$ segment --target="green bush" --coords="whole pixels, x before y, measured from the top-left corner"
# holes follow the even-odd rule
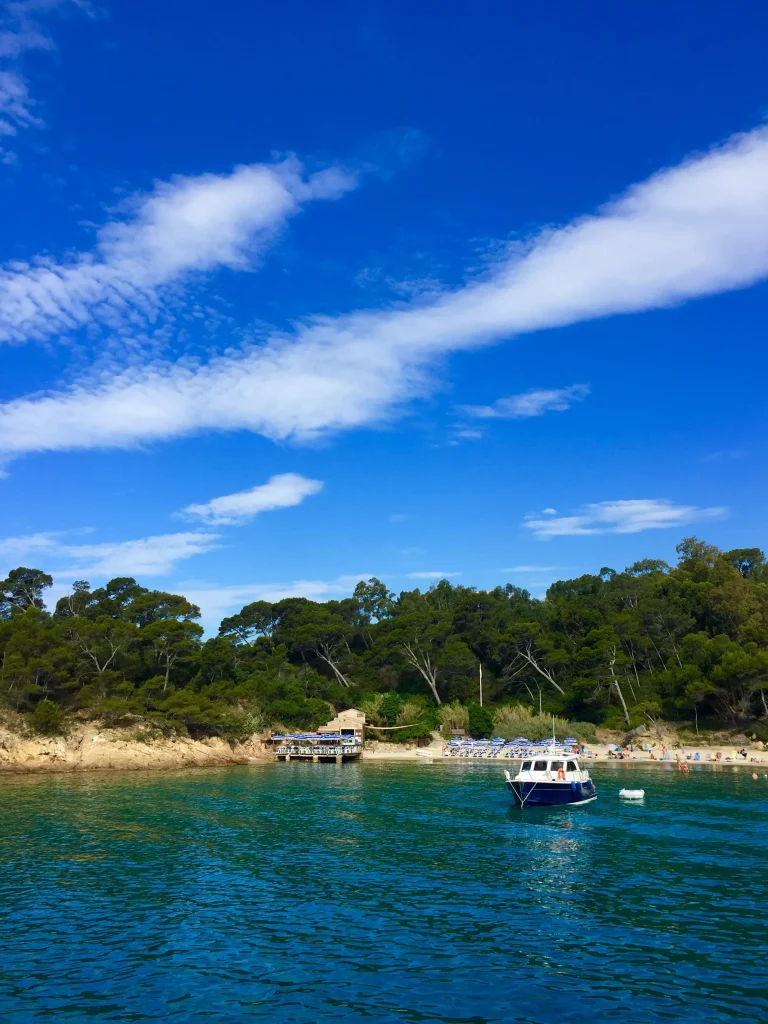
[[[491,738],[494,727],[494,721],[493,716],[488,707],[473,702],[467,705],[468,715],[469,733],[474,738]]]
[[[438,721],[444,738],[450,739],[453,731],[462,731],[468,734],[469,730],[469,715],[466,707],[457,701],[441,705],[437,712]]]
[[[37,733],[48,735],[58,735],[64,732],[64,711],[60,705],[52,701],[45,699],[37,704],[29,716],[30,723]]]
[[[534,741],[550,738],[552,734],[552,716],[535,714],[524,705],[519,704],[497,708],[494,717],[493,731],[495,736],[511,739],[521,736]],[[567,719],[555,718],[555,736],[561,740],[568,736],[572,736],[583,742],[597,742],[594,726],[590,723],[572,721]]]

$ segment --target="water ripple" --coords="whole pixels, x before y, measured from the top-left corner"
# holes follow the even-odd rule
[[[744,772],[700,771],[684,779],[674,773],[610,766],[595,769],[599,802],[575,811],[518,811],[511,806],[496,764],[368,765],[278,765],[189,772],[1,780],[5,805],[0,846],[0,1013],[12,1024],[49,1020],[236,1022],[278,1016],[282,1022],[415,1022],[564,1024],[619,1015],[624,1022],[768,1020],[763,911],[768,871],[763,849],[768,828],[767,785]],[[649,794],[642,806],[622,805],[616,795],[631,773]]]

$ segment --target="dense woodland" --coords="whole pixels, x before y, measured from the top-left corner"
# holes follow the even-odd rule
[[[620,572],[610,569],[553,584],[542,601],[510,583],[486,592],[441,581],[424,593],[416,590],[393,595],[378,578],[360,582],[348,599],[319,603],[301,598],[252,603],[222,622],[218,636],[204,640],[198,609],[181,596],[146,589],[131,578],[118,578],[95,590],[82,580],[49,612],[44,603],[52,578],[38,569],[16,568],[0,586],[0,701],[20,721],[41,732],[63,731],[76,718],[96,717],[111,724],[150,723],[158,730],[240,737],[268,727],[309,728],[326,721],[334,709],[359,705],[376,725],[403,728],[379,735],[395,740],[425,736],[434,728],[464,727],[474,734],[515,734],[526,721],[528,735],[550,714],[583,724],[582,735],[597,725],[626,730],[662,718],[698,728],[744,728],[768,741],[768,566],[759,548],[723,552],[693,537],[678,545],[678,565],[645,559]],[[483,673],[484,707],[478,705],[480,665]]]

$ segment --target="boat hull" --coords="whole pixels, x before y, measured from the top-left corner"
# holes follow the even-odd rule
[[[596,789],[591,780],[583,783],[560,782],[510,781],[507,785],[514,795],[518,806],[524,807],[543,806],[557,806],[576,805],[589,802],[596,798]]]

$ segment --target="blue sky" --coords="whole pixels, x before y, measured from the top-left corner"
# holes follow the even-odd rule
[[[534,3],[249,4],[239,0],[166,4],[24,0],[0,5],[0,355],[1,569],[31,564],[54,573],[58,594],[74,580],[133,574],[145,585],[185,592],[201,604],[207,625],[257,597],[344,595],[362,574],[377,574],[395,590],[427,585],[440,574],[480,588],[511,581],[541,595],[550,581],[653,556],[674,560],[674,544],[692,532],[724,547],[765,545],[765,337],[768,261],[767,8],[756,3],[645,5]]]

